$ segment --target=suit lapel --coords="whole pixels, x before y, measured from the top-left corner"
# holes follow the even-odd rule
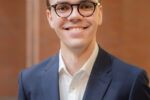
[[[59,77],[58,73],[59,61],[59,57],[57,53],[55,56],[51,58],[51,59],[47,65],[45,70],[44,71],[42,82],[42,86],[44,98],[44,100],[59,100],[59,84],[58,75]]]
[[[83,98],[83,100],[102,100],[105,94],[106,93],[109,86],[111,82],[111,60],[110,55],[100,48],[99,47],[99,51],[98,56],[96,60],[90,75],[89,80],[87,84],[87,85]]]

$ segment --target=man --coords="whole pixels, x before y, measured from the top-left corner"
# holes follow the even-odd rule
[[[32,67],[21,72],[19,78],[19,100],[150,100],[150,89],[148,86],[148,79],[144,70],[140,68],[127,64],[115,57],[111,55],[106,52],[97,44],[96,39],[96,35],[97,29],[102,23],[102,6],[98,0],[50,0],[46,2],[48,7],[47,13],[47,17],[50,25],[55,31],[60,40],[60,50],[57,54],[52,57],[45,60],[39,64]]]

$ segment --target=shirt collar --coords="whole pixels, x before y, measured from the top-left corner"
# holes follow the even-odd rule
[[[61,50],[59,52],[59,74],[61,71],[65,71],[68,75],[70,75],[65,65],[62,57]]]
[[[99,49],[97,43],[95,43],[95,47],[91,55],[88,60],[87,60],[83,66],[80,70],[83,71],[81,70],[85,71],[88,75],[90,75],[92,68],[97,57]]]
[[[83,71],[87,73],[89,76],[90,74],[95,61],[98,54],[99,48],[98,49],[98,45],[99,44],[95,43],[95,46],[93,51],[90,57],[89,58],[82,67],[79,71],[79,72]],[[67,69],[65,65],[62,57],[61,50],[59,52],[59,70],[58,70],[60,74],[61,71],[65,71],[69,76],[70,74]]]

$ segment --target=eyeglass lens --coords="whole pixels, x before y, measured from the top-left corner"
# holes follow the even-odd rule
[[[90,2],[86,2],[88,3],[81,3],[79,7],[79,13],[83,16],[88,16],[92,14],[95,8],[94,9],[94,4]]]
[[[68,4],[58,4],[56,7],[56,13],[61,17],[66,17],[70,15],[72,11],[72,9],[70,5]]]

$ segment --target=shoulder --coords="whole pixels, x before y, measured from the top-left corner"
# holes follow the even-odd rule
[[[21,71],[18,79],[19,87],[19,98],[26,97],[24,96],[29,97],[31,92],[33,93],[32,95],[36,94],[36,95],[40,96],[41,94],[40,90],[41,88],[41,84],[43,84],[43,80],[47,71],[55,72],[57,74],[55,70],[58,68],[56,67],[58,62],[59,62],[58,59],[58,54],[55,55],[49,58],[34,66],[30,68],[25,69]]]
[[[149,82],[147,74],[145,70],[141,68],[127,63],[121,60],[120,59],[113,56],[111,56],[112,62],[112,77],[115,82],[121,84],[126,84],[127,87],[131,87],[130,88],[135,86],[136,85],[141,83],[141,81],[143,85],[144,83],[147,87]]]
[[[110,54],[106,51],[100,47],[99,52],[99,54],[97,58],[98,60],[98,62],[102,62],[100,63],[96,63],[100,65],[102,63],[103,64],[101,65],[106,65],[104,67],[111,69],[112,75],[112,77],[120,80],[126,80],[126,78],[128,78],[133,81],[135,78],[136,77],[140,74],[144,72],[145,72],[144,69],[141,68],[127,63],[122,60],[120,60],[120,59],[116,57],[111,54]]]
[[[123,61],[118,58],[114,57],[115,56],[110,55],[112,60],[112,81],[113,81],[112,83],[116,84],[121,88],[122,92],[124,92],[128,91],[130,97],[128,98],[131,98],[135,100],[149,100],[150,98],[150,90],[149,85],[148,87],[149,82],[147,74],[145,70],[141,68],[127,63]],[[144,99],[141,98],[146,98]],[[125,88],[122,88],[123,87]]]
[[[147,74],[145,70],[141,68],[127,63],[121,60],[120,59],[109,54],[108,54],[111,60],[112,76],[112,80],[111,87],[112,85],[111,89],[114,89],[115,86],[115,89],[120,91],[120,95],[128,95],[129,98],[133,100],[150,100],[150,90],[149,85],[148,87],[149,82]]]
[[[121,76],[121,75],[125,77],[126,75],[126,77],[129,76],[132,78],[133,76],[135,78],[136,77],[140,74],[146,71],[143,70],[145,69],[140,68],[140,67],[129,64],[123,61],[118,58],[111,55],[112,63],[112,71],[116,74],[120,76]]]
[[[54,65],[53,64],[58,62],[58,52],[57,54],[51,57],[44,60],[38,64],[31,67],[23,70],[21,71],[19,76],[21,77],[22,76],[25,80],[27,77],[27,81],[29,79],[33,80],[32,79],[36,77],[36,78],[41,76],[44,71],[45,70],[53,66],[50,65]]]
[[[107,66],[105,65],[109,66],[108,68],[112,69],[112,74],[117,77],[126,77],[131,76],[129,77],[134,77],[143,72],[145,70],[141,68],[128,63],[123,61],[123,60],[120,59],[116,57],[104,50],[105,49],[100,48],[99,50],[99,54],[97,58],[100,63],[100,60],[103,64],[103,65]]]

